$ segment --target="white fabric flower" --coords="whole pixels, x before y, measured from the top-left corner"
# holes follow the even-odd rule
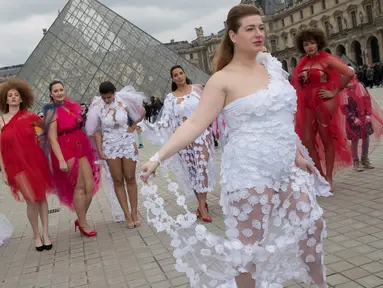
[[[177,197],[177,205],[182,206],[185,204],[186,198],[184,195],[181,195]]]
[[[207,230],[205,226],[200,224],[198,224],[195,229],[197,235],[201,235],[206,233]]]
[[[176,248],[180,246],[181,244],[181,243],[180,239],[176,238],[174,238],[173,240],[172,238],[171,245],[172,247]]]
[[[307,242],[307,246],[310,247],[310,248],[315,246],[317,242],[316,239],[312,238],[309,238]]]
[[[261,227],[261,222],[258,220],[253,220],[252,223],[252,227],[256,229],[261,229],[262,225]]]
[[[202,256],[207,257],[205,256],[210,256],[211,254],[211,250],[209,249],[201,249],[200,253],[201,253]]]
[[[257,205],[259,202],[259,197],[256,195],[251,195],[248,200],[248,202],[252,205]]]
[[[247,228],[247,229],[242,230],[242,233],[244,236],[249,238],[250,237],[253,235],[253,231],[252,230]]]
[[[219,254],[223,254],[224,252],[224,246],[220,244],[219,244],[215,246],[215,251]]]

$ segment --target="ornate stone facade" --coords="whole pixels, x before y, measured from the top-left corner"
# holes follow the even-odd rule
[[[197,38],[191,42],[185,41],[176,41],[172,40],[164,45],[169,48],[176,52],[180,55],[194,64],[202,70],[211,75],[212,67],[212,62],[214,54],[219,45],[225,29],[223,29],[217,33],[206,36],[205,37],[203,29],[204,28],[200,27],[195,29]]]
[[[273,15],[266,15],[264,18],[267,36],[267,40],[272,53],[282,62],[285,69],[291,73],[301,56],[296,50],[294,46],[294,38],[296,34],[300,29],[311,26],[319,27],[326,31],[329,38],[329,46],[325,51],[342,56],[347,55],[357,65],[370,64],[383,61],[383,50],[380,46],[383,41],[383,0],[335,0],[331,1],[325,0],[295,0],[292,6],[280,10]]]

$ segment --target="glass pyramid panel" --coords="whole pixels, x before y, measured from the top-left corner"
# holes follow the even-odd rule
[[[209,76],[201,70],[125,19],[96,0],[70,0],[59,15],[19,72],[18,77],[26,80],[31,84],[36,96],[35,110],[41,110],[42,106],[49,102],[48,84],[54,79],[58,79],[64,82],[68,96],[75,101],[89,103],[94,96],[98,95],[98,86],[103,81],[109,80],[115,83],[117,90],[129,84],[134,86],[136,90],[143,92],[147,95],[162,98],[169,92],[171,87],[170,68],[177,63],[183,66],[189,78],[195,83],[204,84],[208,80]]]

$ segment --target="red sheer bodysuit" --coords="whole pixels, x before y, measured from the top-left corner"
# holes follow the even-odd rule
[[[351,148],[347,140],[345,115],[342,110],[346,100],[346,94],[344,90],[332,99],[321,99],[318,94],[322,89],[332,91],[340,88],[342,75],[354,74],[341,60],[330,54],[321,51],[319,54],[313,57],[306,56],[301,59],[294,71],[292,82],[297,92],[298,100],[296,118],[296,130],[303,143],[307,148],[318,169],[327,180],[331,181],[334,172],[343,167],[350,166],[352,162]]]
[[[5,123],[4,118],[1,117],[3,127],[1,131],[1,153],[6,173],[8,177],[8,181],[14,196],[19,201],[23,199],[30,202],[43,201],[45,198],[46,193],[53,191],[53,183],[48,161],[38,142],[35,132],[35,128],[37,121],[42,121],[38,115],[24,110],[19,110],[8,123]]]

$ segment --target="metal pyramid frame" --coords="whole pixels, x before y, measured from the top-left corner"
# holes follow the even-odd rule
[[[28,81],[34,90],[36,97],[36,102],[34,110],[40,110],[42,106],[50,101],[48,87],[49,83],[55,79],[63,80],[68,95],[71,99],[80,102],[89,103],[94,96],[98,95],[98,85],[103,81],[109,80],[116,84],[117,90],[129,84],[149,96],[163,98],[170,90],[170,68],[174,65],[179,64],[184,68],[189,78],[195,83],[205,84],[209,76],[193,64],[165,46],[160,42],[96,0],[70,0],[65,6],[19,72],[18,77]]]

